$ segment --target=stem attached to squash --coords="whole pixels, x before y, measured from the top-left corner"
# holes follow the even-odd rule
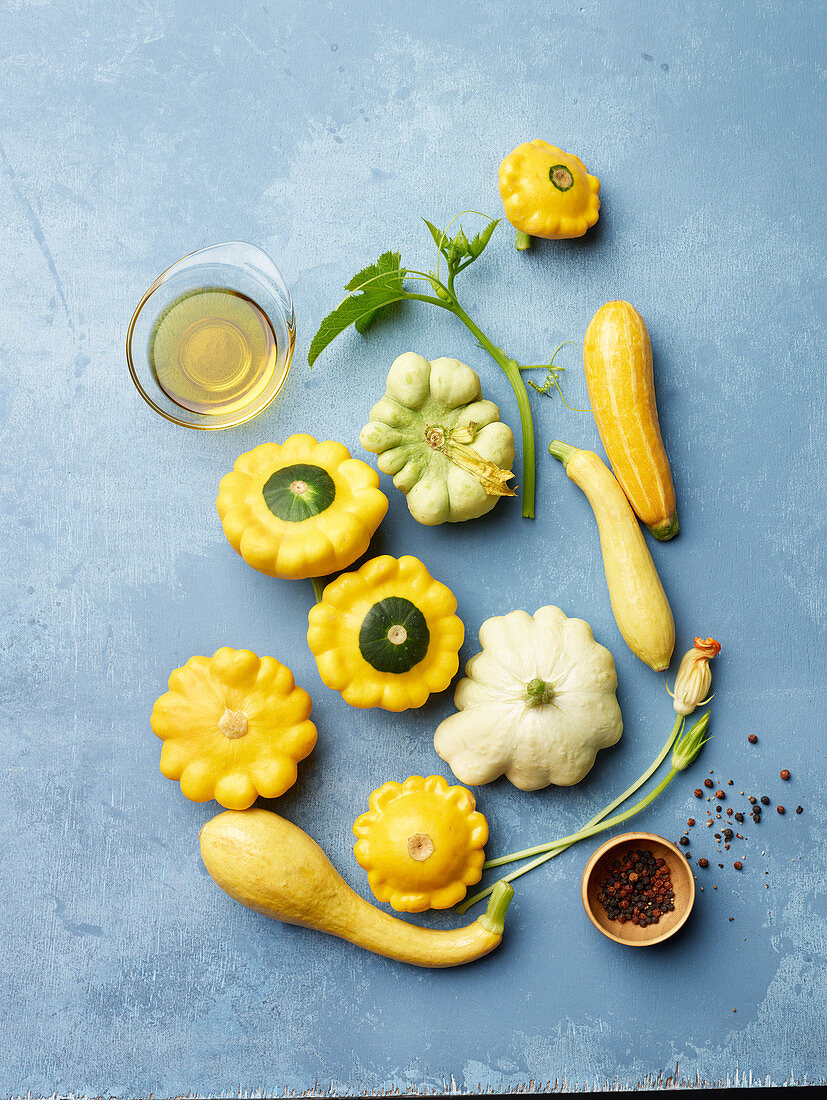
[[[486,911],[479,919],[479,923],[483,925],[487,931],[495,935],[502,936],[504,927],[504,917],[514,895],[514,889],[508,882],[500,881],[491,890],[492,895]]]
[[[515,246],[518,251],[526,251],[532,246],[532,237],[523,231],[517,230],[515,236]]]
[[[497,363],[506,375],[513,389],[517,402],[521,420],[523,453],[522,488],[522,515],[526,518],[534,518],[535,492],[535,451],[532,415],[527,391],[522,379],[518,363],[511,359],[484,334],[469,316],[454,297],[453,303],[445,303],[445,307],[455,314],[475,337],[480,345]]]
[[[577,833],[553,842],[487,861],[484,865],[486,869],[503,865],[539,853],[539,857],[507,875],[492,886],[479,892],[458,907],[458,912],[463,913],[471,906],[493,892],[501,882],[510,882],[566,850],[578,840],[609,828],[644,808],[667,786],[676,773],[673,767],[666,779],[650,796],[636,804],[624,816],[605,822],[605,818],[642,787],[654,774],[669,754],[682,731],[686,719],[679,715],[665,744],[651,765],[634,783],[596,815]]]
[[[326,580],[326,578],[311,578],[311,582],[313,587],[315,598],[317,604],[322,601]]]
[[[549,446],[549,453],[563,463],[564,468],[576,450],[576,448],[559,440],[553,440]]]

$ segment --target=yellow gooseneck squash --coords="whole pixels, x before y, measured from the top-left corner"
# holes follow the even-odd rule
[[[367,550],[371,538],[387,512],[388,499],[380,489],[378,473],[362,461],[353,458],[343,445],[334,441],[319,442],[311,435],[295,434],[281,444],[265,443],[238,457],[233,470],[222,478],[216,506],[228,541],[250,566],[269,576],[291,579],[319,578],[346,568]]]
[[[591,405],[601,438],[615,475],[637,515],[657,539],[664,541],[674,538],[679,529],[673,480],[660,430],[655,395],[651,343],[643,317],[626,301],[613,301],[606,304],[595,314],[585,334],[583,353],[585,373]]]
[[[675,626],[669,603],[639,524],[620,485],[599,457],[591,451],[580,450],[555,439],[549,447],[550,453],[562,462],[568,476],[585,494],[593,510],[598,525],[605,572],[613,612],[620,631],[629,648],[643,661],[655,670],[664,670],[669,666],[675,643]]]
[[[386,914],[359,896],[345,883],[321,848],[301,829],[275,814],[260,808],[243,812],[230,811],[219,814],[203,827],[200,834],[201,856],[209,873],[222,890],[249,909],[287,923],[304,926],[333,935],[388,958],[423,967],[449,967],[473,961],[493,951],[502,940],[504,916],[514,892],[508,883],[498,884],[486,913],[469,925],[452,931],[424,929]]]

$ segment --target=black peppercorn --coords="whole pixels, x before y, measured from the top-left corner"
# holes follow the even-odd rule
[[[748,737],[748,742],[752,744],[756,744],[758,740],[757,736],[754,734],[750,734]]]
[[[796,809],[796,814],[800,814],[803,813],[803,806],[799,805]]]
[[[687,846],[690,842],[688,837],[686,836],[682,836],[679,840],[679,844],[683,846]]]
[[[757,800],[755,796],[750,795],[749,797],[748,795],[748,800],[750,804],[755,805],[757,801]]]
[[[704,781],[704,786],[708,788],[712,788],[714,785],[713,781],[709,778],[705,778]]]
[[[770,805],[770,800],[768,796],[767,795],[763,795],[760,799],[761,803],[766,806]]]

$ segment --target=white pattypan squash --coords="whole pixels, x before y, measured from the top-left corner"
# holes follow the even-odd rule
[[[510,478],[514,457],[513,431],[500,421],[499,409],[493,402],[482,399],[478,373],[456,359],[440,358],[430,362],[419,354],[405,353],[395,360],[388,375],[385,396],[371,409],[370,420],[359,435],[363,448],[378,455],[379,469],[393,476],[394,485],[405,494],[412,517],[425,526],[474,519],[492,510],[500,495],[515,495],[504,483]]]
[[[456,713],[441,723],[433,737],[436,750],[463,784],[484,785],[504,774],[518,789],[535,790],[551,785],[575,785],[590,771],[598,750],[616,744],[622,733],[622,717],[616,697],[617,679],[612,654],[595,640],[588,622],[568,617],[556,606],[544,606],[532,616],[520,610],[484,621],[479,634],[482,651],[470,659],[455,692]]]

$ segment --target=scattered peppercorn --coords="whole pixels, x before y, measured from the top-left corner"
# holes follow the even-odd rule
[[[734,815],[735,820],[739,823],[744,823],[744,814],[740,812],[736,812]]]
[[[788,769],[782,769],[779,774],[781,779],[786,781],[790,779],[790,773]]]
[[[770,805],[770,800],[767,795],[763,795],[759,798],[761,803],[766,806]]]
[[[783,805],[778,805],[777,808],[777,813],[781,815],[785,814],[785,809]]]
[[[683,846],[687,846],[690,842],[688,837],[684,835],[679,840],[679,844]]]
[[[709,865],[709,861],[705,857],[701,857],[698,861],[699,866],[706,869]]]
[[[736,860],[733,865],[734,869],[739,870],[743,869],[742,868],[742,862],[737,860]]]
[[[694,796],[699,799],[703,797],[703,793],[702,789],[699,788],[694,790]]]
[[[796,809],[796,814],[800,814],[803,813],[803,806],[799,805]]]
[[[724,838],[728,840],[732,838],[733,834],[733,830],[729,828],[723,829],[723,834]]]
[[[725,793],[724,791],[719,789],[715,791],[715,795],[716,799],[724,799],[725,797]]]
[[[750,795],[749,797],[748,795],[748,800],[750,804],[755,805],[757,801],[757,800],[755,796]]]
[[[603,877],[597,897],[610,919],[623,923],[630,921],[637,926],[644,927],[658,922],[663,913],[674,910],[674,896],[669,868],[662,857],[655,858],[649,849],[627,851],[622,857],[613,861],[609,870]]]
[[[713,788],[714,784],[712,780],[708,778],[704,779],[704,786],[708,788]]]
[[[687,821],[687,826],[690,827],[694,826],[696,823],[695,819],[690,817]]]
[[[750,734],[748,737],[748,742],[752,744],[756,744],[758,740],[757,736],[754,734]]]
[[[731,785],[730,786],[734,785],[734,781],[731,779],[730,778],[727,782],[727,785]]]

